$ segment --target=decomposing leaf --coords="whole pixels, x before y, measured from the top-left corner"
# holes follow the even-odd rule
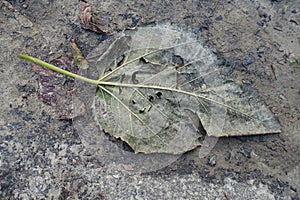
[[[95,19],[92,14],[92,10],[90,4],[85,1],[81,0],[79,2],[79,17],[82,23],[84,28],[87,29],[91,30],[98,33],[104,33],[104,32],[101,28],[99,24],[101,22],[99,22],[100,20],[99,19]]]
[[[74,39],[71,43],[71,49],[73,57],[73,61],[76,66],[81,69],[87,69],[89,66],[88,61],[87,61],[82,53],[78,47]]]
[[[72,97],[75,93],[75,88],[69,84],[65,84],[69,81],[63,75],[48,69],[39,66],[33,63],[32,68],[38,75],[38,91],[37,89],[38,96],[42,101],[49,105],[55,106],[57,113],[57,119],[72,119],[80,114],[79,111],[82,113],[84,112],[84,107],[78,101],[76,105],[80,107],[76,113],[73,112],[73,104],[72,99],[74,102],[74,97]],[[71,64],[71,59],[68,57],[60,57],[51,61],[51,63],[61,68],[72,72],[77,73],[78,68]]]
[[[119,138],[129,144],[135,152],[180,154],[199,146],[204,135],[220,137],[224,136],[251,135],[280,132],[280,125],[272,113],[267,107],[255,89],[249,84],[238,81],[227,66],[224,66],[214,53],[212,49],[206,46],[201,40],[191,33],[185,32],[168,25],[150,26],[126,31],[109,46],[105,53],[99,52],[100,58],[95,59],[96,51],[93,52],[91,63],[95,63],[100,75],[98,80],[89,79],[60,69],[54,66],[34,58],[21,54],[20,57],[42,65],[69,76],[97,85],[97,91],[92,108],[94,119],[100,124],[100,129],[114,137]],[[93,144],[97,143],[93,136],[99,134],[89,130],[84,137]],[[82,125],[91,124],[88,120]]]
[[[95,102],[94,114],[102,130],[117,138],[127,142],[136,152],[153,153],[168,153],[177,154],[185,152],[202,144],[199,139],[203,136],[200,130],[204,128],[209,136],[224,136],[249,135],[280,132],[280,125],[274,117],[256,91],[249,85],[240,83],[225,76],[226,67],[219,63],[217,58],[210,49],[206,47],[192,35],[166,26],[140,28],[135,31],[125,31],[124,35],[117,39],[110,47],[95,63],[101,72],[99,88]]]
[[[50,105],[55,105],[56,103],[56,92],[60,90],[61,90],[61,88],[64,76],[63,75],[35,64],[32,64],[32,68],[38,75],[38,97],[44,102]],[[70,66],[71,63],[70,58],[66,57],[62,57],[53,60],[50,62],[60,67],[65,69],[70,70],[70,68],[66,66]]]

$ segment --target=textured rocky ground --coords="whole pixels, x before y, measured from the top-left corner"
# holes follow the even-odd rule
[[[199,149],[186,153],[173,163],[160,170],[141,174],[113,168],[106,160],[102,160],[82,142],[80,132],[73,128],[72,120],[60,120],[56,118],[57,112],[54,107],[42,103],[37,96],[37,76],[31,69],[29,64],[19,60],[16,55],[21,52],[50,60],[60,56],[71,55],[70,45],[71,39],[76,39],[85,56],[106,37],[82,28],[78,16],[78,2],[69,0],[63,1],[32,0],[18,1],[0,1],[0,56],[1,95],[0,144],[0,199],[73,199],[77,198],[104,199],[180,199],[184,198],[203,199],[299,199],[300,161],[299,153],[300,131],[300,91],[299,66],[296,62],[300,55],[300,6],[299,1],[210,1],[198,3],[193,1],[90,1],[96,17],[102,20],[101,28],[111,34],[117,33],[125,28],[152,23],[170,23],[195,33],[207,40],[242,79],[252,84],[259,92],[282,125],[282,134],[226,138],[220,138],[215,146],[205,158],[199,158]]]

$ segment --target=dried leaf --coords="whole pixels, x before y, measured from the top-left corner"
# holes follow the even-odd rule
[[[160,157],[155,153],[180,154],[193,149],[202,144],[201,140],[205,134],[218,137],[225,136],[262,134],[280,132],[280,124],[259,96],[257,91],[246,82],[240,82],[236,80],[232,70],[222,64],[210,48],[194,35],[190,33],[181,31],[171,26],[150,26],[125,32],[111,44],[105,53],[99,52],[100,58],[96,60],[96,67],[101,72],[98,80],[91,79],[66,71],[24,54],[20,54],[19,57],[28,60],[72,77],[97,85],[96,96],[92,107],[88,107],[86,118],[82,117],[77,121],[76,126],[82,132],[84,140],[88,142],[93,146],[101,146],[105,140],[101,139],[93,125],[94,120],[99,123],[101,130],[126,142],[135,152],[154,153],[156,158]],[[81,98],[87,105],[91,105],[90,94],[92,90],[87,87],[77,87]],[[90,68],[84,72],[89,71],[96,75],[95,70]],[[95,119],[90,119],[92,114]],[[152,157],[146,157],[151,161]],[[175,157],[168,157],[172,160]],[[74,52],[79,53],[78,49]]]
[[[104,33],[104,32],[101,28],[99,24],[101,24],[99,19],[95,19],[93,16],[91,6],[85,1],[81,0],[80,2],[79,0],[79,17],[82,23],[84,28],[87,29],[91,30],[98,33]]]
[[[225,66],[221,65],[213,51],[207,47],[192,34],[179,31],[169,26],[157,26],[140,28],[134,31],[125,31],[124,35],[117,39],[97,61],[97,66],[100,71],[99,87],[94,106],[94,115],[103,131],[126,142],[133,148],[135,152],[180,154],[201,145],[201,139],[204,129],[209,136],[227,136],[260,134],[280,132],[280,125],[258,94],[250,85],[240,83],[225,75],[228,70]]]
[[[88,61],[87,61],[78,47],[74,39],[71,43],[71,49],[73,57],[73,61],[76,66],[80,69],[87,69],[89,66]]]
[[[78,116],[84,112],[84,108],[83,103],[77,102],[78,109],[76,113],[73,112],[73,105],[72,99],[74,101],[73,95],[75,94],[75,90],[72,84],[66,84],[67,81],[72,82],[73,80],[68,78],[68,79],[64,76],[60,74],[46,68],[41,67],[33,63],[32,68],[38,75],[38,91],[37,89],[38,96],[43,102],[49,105],[55,106],[57,113],[56,118],[61,119],[72,119]],[[71,61],[69,57],[61,57],[51,61],[51,63],[61,68],[72,72],[77,73],[78,68],[71,65]]]

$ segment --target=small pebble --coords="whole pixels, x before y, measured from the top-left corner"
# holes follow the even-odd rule
[[[247,181],[247,184],[252,185],[256,182],[255,181],[254,179],[251,179]]]
[[[285,96],[282,94],[281,95],[280,93],[279,98],[283,100],[287,100]]]
[[[263,21],[259,21],[258,23],[257,21],[257,25],[263,27],[264,26],[264,22]]]
[[[267,13],[261,11],[260,13],[259,11],[259,17],[263,18],[267,18],[268,17]]]
[[[243,66],[245,67],[251,64],[255,61],[255,58],[252,56],[250,56],[246,58],[242,63]]]
[[[114,175],[113,176],[112,174],[113,178],[118,179],[120,178],[120,175],[118,174]]]
[[[281,31],[282,31],[282,28],[278,26],[276,26],[275,25],[274,30]]]
[[[225,156],[225,160],[228,161],[231,159],[231,154],[232,153],[228,152],[227,153]]]
[[[295,192],[297,192],[297,188],[293,186],[289,186],[291,187],[289,188]]]
[[[208,165],[213,167],[214,166],[216,165],[216,156],[214,155],[208,158]]]
[[[223,17],[221,15],[217,17],[216,16],[215,20],[220,21],[224,20],[223,19]]]
[[[13,137],[12,135],[8,135],[4,137],[4,140],[9,141],[10,141],[14,138]]]
[[[243,146],[240,152],[240,153],[246,157],[247,158],[251,158],[251,151],[248,150],[246,146]]]
[[[298,10],[294,8],[295,9],[293,9],[290,11],[294,14],[298,13]]]

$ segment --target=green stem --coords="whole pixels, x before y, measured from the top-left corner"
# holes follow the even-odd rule
[[[19,54],[18,57],[25,60],[29,61],[47,68],[57,72],[65,75],[68,76],[84,81],[95,85],[98,85],[98,80],[93,80],[79,75],[62,69],[53,65],[38,59],[30,56],[28,55],[23,54]]]

